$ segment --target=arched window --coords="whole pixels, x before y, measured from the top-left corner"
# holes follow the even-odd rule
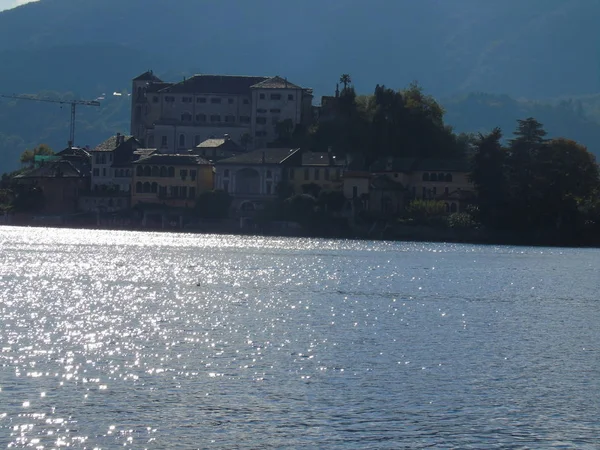
[[[429,174],[427,173],[423,173],[422,180],[425,181],[429,181]]]
[[[160,169],[160,175],[158,176],[162,177],[166,177],[167,175],[167,168],[165,166],[161,166]]]
[[[445,175],[443,173],[439,173],[437,179],[438,177],[438,181],[444,181],[445,179]]]
[[[437,175],[438,174],[432,173],[430,176],[430,181],[435,182],[438,180]]]
[[[150,193],[151,187],[150,183],[149,182],[145,182],[143,186],[143,192],[146,193]]]
[[[179,137],[179,147],[185,147],[185,136],[184,134],[180,134]]]
[[[175,175],[175,171],[174,167],[169,167],[168,170],[168,177],[174,177]]]
[[[152,175],[153,177],[158,176],[159,176],[160,170],[159,172],[159,167],[157,166],[152,166]]]
[[[151,167],[149,166],[144,166],[144,171],[143,175],[148,177],[152,175]]]
[[[457,207],[456,203],[452,203],[450,207],[450,212],[452,213],[456,213],[457,211]]]
[[[151,192],[153,193],[157,193],[158,189],[158,186],[156,182],[153,182],[151,186]]]
[[[143,176],[144,171],[143,166],[139,165],[138,165],[136,169],[136,175],[139,176]]]
[[[447,214],[450,210],[450,207],[448,203],[445,203],[445,210]]]
[[[142,182],[137,182],[136,185],[136,193],[142,193],[143,191],[143,186]]]
[[[453,180],[452,174],[451,173],[447,173],[449,174],[446,174],[445,179],[446,182],[452,182]]]

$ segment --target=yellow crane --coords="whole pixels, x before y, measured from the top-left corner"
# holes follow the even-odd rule
[[[74,145],[75,139],[75,125],[76,107],[77,105],[90,106],[100,106],[100,102],[93,100],[60,100],[38,97],[31,95],[4,95],[0,94],[0,97],[13,99],[55,103],[62,104],[69,104],[71,112],[70,121],[70,125],[69,146]]]

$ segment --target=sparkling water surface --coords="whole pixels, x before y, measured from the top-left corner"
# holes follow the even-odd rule
[[[0,448],[440,448],[600,448],[600,254],[599,250],[275,238],[134,232],[0,227]]]

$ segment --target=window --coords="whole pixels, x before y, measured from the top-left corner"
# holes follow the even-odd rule
[[[243,100],[243,104],[248,105],[250,103],[249,100],[250,99],[244,98]]]
[[[211,98],[211,104],[220,104],[221,102],[221,98]]]
[[[149,182],[145,182],[143,185],[143,192],[146,193],[150,193],[151,190],[151,186]]]
[[[211,114],[210,119],[212,123],[216,123],[221,122],[221,116],[219,115],[212,115]]]
[[[167,145],[167,136],[161,136],[161,147],[166,147]]]
[[[190,177],[192,181],[195,181],[197,172],[196,170],[190,170]]]
[[[229,177],[230,173],[229,169],[225,169],[224,172],[224,177],[227,178]]]
[[[446,173],[445,180],[447,182],[451,182],[453,181],[452,174],[448,173],[447,175]]]
[[[294,169],[289,169],[289,178],[290,180],[294,180],[295,176],[295,172]]]
[[[227,115],[225,118],[225,122],[230,123],[235,123],[235,116],[231,115]]]
[[[157,193],[158,191],[158,184],[155,182],[154,181],[151,185],[151,193]]]
[[[225,192],[229,192],[229,181],[223,181],[223,189]]]
[[[233,104],[234,103],[234,99],[233,98],[229,98],[228,101],[229,104]]]
[[[137,182],[136,185],[136,193],[142,193],[143,191],[143,186],[142,182]]]
[[[320,172],[318,168],[315,168],[314,171],[314,178],[315,180],[319,180],[320,176]]]
[[[181,116],[181,121],[184,122],[191,122],[192,120],[192,115],[188,112],[184,112]]]
[[[438,181],[437,174],[433,173],[430,176],[430,181],[435,182],[437,182]]]
[[[434,187],[433,186],[432,191],[433,196],[435,196],[437,193],[437,189],[438,188]]]
[[[353,186],[353,195],[352,193],[353,198],[357,198],[358,196],[358,186]]]
[[[294,95],[292,94],[288,94],[288,99],[289,101],[293,101],[294,99]]]
[[[173,96],[165,96],[165,102],[171,103],[175,101],[175,97]]]
[[[325,168],[327,169],[324,169],[324,180],[329,180],[330,178],[330,174],[329,169]]]
[[[179,147],[185,147],[186,143],[185,135],[184,134],[180,134],[179,137]]]
[[[259,98],[262,100],[266,99],[265,98],[265,94],[264,93],[260,93],[262,94],[259,94]]]
[[[149,166],[144,166],[143,172],[143,176],[146,177],[152,176],[151,175],[151,167]]]
[[[159,97],[157,96],[153,96],[152,100],[154,104],[155,103],[159,103]]]
[[[152,166],[151,173],[152,176],[155,177],[159,176],[160,170],[158,166]]]
[[[267,181],[266,184],[266,194],[269,194],[269,196],[272,192],[272,183],[271,181]]]
[[[204,123],[206,122],[207,118],[206,114],[196,114],[196,122]]]
[[[267,134],[267,132],[265,131],[256,131],[255,134],[256,137],[265,137]]]
[[[178,197],[179,195],[179,187],[177,186],[172,186],[171,189],[171,196],[174,197]]]
[[[448,195],[449,193],[449,188],[447,187],[445,187],[444,192],[444,194]]]
[[[183,96],[181,100],[182,100],[182,103],[192,103],[193,100],[192,97]]]
[[[194,199],[196,196],[196,188],[194,187],[190,187],[189,190],[189,197],[190,199]]]
[[[186,198],[188,194],[187,190],[187,186],[181,186],[180,189],[180,193],[179,193],[181,198]]]
[[[429,181],[429,174],[427,173],[423,173],[422,177],[422,181]]]
[[[262,125],[266,124],[267,120],[265,117],[257,117],[256,120],[256,124]]]
[[[171,178],[175,176],[175,171],[174,167],[169,167],[168,170],[168,177],[172,177]]]
[[[426,199],[427,195],[427,191],[426,187],[423,187],[422,190],[422,198],[425,199]]]
[[[93,171],[93,176],[98,177],[99,175],[99,168],[94,168]]]
[[[267,110],[262,108],[258,108],[256,111],[257,113],[262,114],[266,113],[267,111]]]
[[[266,178],[272,178],[272,172],[271,170],[267,170],[266,174]]]
[[[270,113],[281,113],[281,109],[277,108],[272,108],[274,109],[270,109]]]
[[[196,103],[206,103],[207,101],[208,100],[204,97],[197,97],[196,99]]]
[[[281,100],[281,94],[271,94],[270,97],[271,100]]]
[[[310,176],[310,173],[308,168],[307,167],[304,171],[304,179],[305,181],[309,180]]]
[[[189,172],[185,169],[181,169],[180,172],[181,179],[184,180],[187,178],[187,173]]]
[[[250,117],[248,116],[240,116],[239,120],[241,124],[249,124],[250,122]]]
[[[161,166],[160,169],[159,176],[162,177],[166,177],[167,175],[167,168],[165,166]]]
[[[102,176],[105,177],[106,175],[106,168],[103,168],[102,172]]]
[[[160,186],[159,189],[159,196],[163,197],[167,196],[167,187],[165,186]]]

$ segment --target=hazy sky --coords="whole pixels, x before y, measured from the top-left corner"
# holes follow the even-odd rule
[[[36,0],[0,0],[0,11],[12,8],[16,6],[31,2],[32,1],[38,1]]]

